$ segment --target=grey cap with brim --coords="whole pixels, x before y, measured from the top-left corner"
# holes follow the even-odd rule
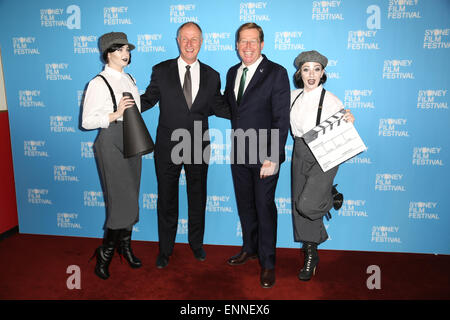
[[[296,58],[294,62],[294,64],[298,70],[304,63],[309,62],[317,62],[321,64],[325,69],[326,65],[327,67],[328,59],[317,51],[313,50],[311,51],[305,51],[299,54]]]
[[[127,36],[125,33],[121,32],[111,32],[105,34],[100,37],[99,42],[99,46],[102,54],[109,48],[114,44],[128,45],[131,52],[135,47],[134,45],[128,42]]]

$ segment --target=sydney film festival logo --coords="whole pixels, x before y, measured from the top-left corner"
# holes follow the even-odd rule
[[[67,213],[63,212],[65,213],[57,213],[57,224],[58,228],[83,229],[82,228],[79,222],[77,222],[78,217],[78,213]]]
[[[447,29],[429,29],[425,30],[424,41],[423,48],[426,49],[442,49],[440,48],[446,49],[450,48],[450,42],[448,41],[448,37],[450,33],[450,28],[445,28]]]
[[[25,141],[24,142],[24,155],[28,157],[49,157],[47,150],[45,149],[46,141],[40,140],[27,140]]]
[[[36,38],[34,37],[13,37],[12,39],[13,43],[14,55],[39,55],[40,53],[36,43]]]
[[[405,192],[406,190],[405,186],[401,184],[404,176],[403,174],[393,173],[377,173],[376,175],[375,188],[376,191],[386,191],[401,192]]]
[[[98,54],[99,52],[97,44],[98,43],[97,36],[91,35],[82,35],[80,36],[74,36],[73,39],[74,53],[77,54],[92,54],[90,53]]]
[[[275,32],[275,49],[278,50],[282,51],[293,50],[304,50],[305,48],[304,44],[301,39],[304,32],[300,31],[281,31],[279,32]]]
[[[412,66],[413,60],[411,59],[395,59],[391,60],[384,60],[382,78],[390,80],[397,79],[403,80],[408,79],[415,79],[413,72],[404,72],[410,70]]]
[[[49,192],[48,189],[40,189],[34,188],[30,189],[30,187],[27,191],[28,199],[28,203],[35,204],[39,204],[52,205],[52,201],[51,200],[47,198]]]
[[[54,165],[54,181],[63,182],[79,182],[79,180],[78,176],[74,175],[76,168],[75,166],[58,165]]]
[[[416,10],[419,0],[389,0],[388,13],[387,15],[388,19],[397,20],[414,19],[418,19],[422,18],[419,10]]]
[[[354,31],[348,31],[348,40],[347,49],[356,50],[379,50],[380,48],[378,43],[375,38],[377,34],[378,30],[358,30]]]
[[[61,81],[72,80],[71,75],[68,71],[69,64],[67,63],[51,63],[49,64],[45,64],[45,68],[46,80],[55,81]]]
[[[104,7],[103,11],[104,21],[104,25],[130,25],[132,24],[131,19],[127,16],[128,12],[128,7],[124,6],[119,6],[121,7]]]
[[[384,243],[402,243],[400,238],[398,235],[399,231],[399,227],[397,226],[372,226],[371,242]]]
[[[230,205],[230,196],[222,195],[209,195],[208,197],[207,195],[206,211],[210,213],[232,213],[232,209]]]
[[[143,208],[145,209],[152,210],[156,210],[157,208],[157,204],[158,194],[152,193],[144,193],[143,196]]]
[[[278,214],[292,214],[292,205],[291,198],[289,197],[276,197],[275,200],[277,211]]]
[[[89,142],[81,142],[81,158],[94,158],[93,142],[91,141],[87,141]]]
[[[84,190],[83,197],[84,206],[89,207],[105,207],[104,197],[102,191],[94,191],[90,190],[92,191],[85,191]]]
[[[383,119],[379,119],[379,130],[378,134],[379,136],[390,137],[409,137],[409,132],[406,130],[402,130],[406,128],[407,120],[408,119],[400,118],[381,118]]]
[[[312,20],[320,21],[325,20],[345,20],[341,11],[340,13],[341,5],[342,1],[337,1],[333,0],[329,1],[324,0],[320,1],[313,1],[312,6]]]
[[[268,10],[267,6],[267,2],[241,2],[239,6],[239,21],[244,22],[255,22],[257,23],[263,21],[270,21],[270,16],[267,14]]]
[[[178,24],[182,24],[188,22],[194,22],[199,23],[199,18],[195,14],[195,10],[196,8],[195,4],[177,4],[175,5],[170,5],[169,9],[170,11],[170,17],[169,19],[170,23]]]
[[[363,217],[367,218],[368,216],[366,208],[366,200],[354,199],[348,199],[343,201],[343,204],[341,208],[338,212],[339,217],[340,216],[349,217]]]
[[[56,116],[50,116],[50,130],[51,132],[60,133],[73,133],[76,131],[74,126],[72,125],[68,125],[73,122],[72,116],[66,116],[58,115]]]
[[[212,32],[203,34],[203,46],[206,51],[234,51],[234,36],[232,39],[231,33],[225,32]]]
[[[436,212],[438,203],[437,202],[427,201],[411,201],[409,205],[409,209],[408,216],[409,219],[420,220],[440,220],[439,214]]]
[[[137,51],[146,53],[151,52],[166,52],[166,50],[165,46],[161,45],[161,43],[163,36],[162,34],[138,34],[137,37]]]
[[[344,100],[344,104],[347,108],[358,109],[373,109],[375,108],[373,99],[372,95],[374,91],[371,89],[351,89],[349,90],[345,90]]]
[[[79,6],[75,5],[69,5],[66,9],[62,8],[52,8],[40,9],[40,13],[41,27],[51,28],[60,27],[66,27],[69,29],[81,29],[81,10]]]
[[[439,156],[443,148],[439,147],[414,147],[413,152],[412,164],[418,166],[444,166],[444,164],[442,160]]]
[[[40,99],[41,91],[39,90],[19,90],[19,106],[22,107],[45,107],[45,106],[44,102]]]
[[[448,109],[448,103],[446,99],[448,91],[447,89],[430,89],[426,90],[419,90],[418,94],[417,103],[417,109],[426,109],[430,110],[437,109]]]

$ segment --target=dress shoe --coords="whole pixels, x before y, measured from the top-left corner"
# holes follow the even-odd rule
[[[240,265],[246,263],[247,260],[251,259],[255,259],[257,258],[257,254],[250,254],[244,251],[243,251],[239,253],[239,254],[232,257],[227,261],[228,264],[233,266],[236,265]]]
[[[264,267],[261,271],[260,282],[262,287],[265,288],[272,288],[275,283],[275,269],[264,269]]]
[[[202,247],[201,248],[193,250],[194,257],[198,260],[200,261],[204,261],[206,258],[206,253]]]
[[[156,261],[156,267],[159,269],[165,268],[168,264],[169,260],[169,257],[165,256],[166,255],[159,254]]]

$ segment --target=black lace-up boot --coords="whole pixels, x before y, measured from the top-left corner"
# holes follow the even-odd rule
[[[299,280],[305,281],[309,281],[315,273],[316,268],[319,261],[319,258],[317,250],[317,244],[315,243],[309,242],[305,242],[302,248],[304,252],[304,265],[299,274],[298,275]]]

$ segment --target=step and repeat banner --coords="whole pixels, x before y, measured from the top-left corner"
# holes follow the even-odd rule
[[[32,1],[0,1],[0,41],[10,122],[20,233],[91,237],[102,237],[105,217],[105,206],[92,146],[98,131],[84,131],[80,125],[82,99],[87,83],[103,69],[97,42],[102,34],[113,31],[124,31],[136,48],[132,53],[132,64],[125,70],[135,77],[140,91],[144,92],[150,80],[152,65],[177,56],[176,30],[183,22],[195,21],[202,27],[204,42],[198,58],[221,73],[223,90],[227,69],[239,61],[235,46],[235,32],[242,23],[257,22],[265,32],[264,54],[270,59],[284,66],[292,80],[295,70],[294,59],[302,50],[317,50],[328,57],[326,89],[338,96],[356,117],[355,125],[368,150],[342,164],[335,180],[345,199],[342,209],[332,212],[332,219],[324,223],[331,238],[320,247],[327,249],[450,254],[449,140],[450,0],[374,0],[308,1],[304,0],[250,1],[235,0],[121,1],[54,0]],[[205,240],[206,244],[242,245],[242,233],[237,212],[229,162],[229,121],[211,116],[210,127],[218,133],[213,136],[211,162],[209,169]],[[157,241],[157,189],[153,155],[146,155],[143,160],[139,223],[133,228],[136,240]],[[290,172],[293,141],[289,136],[286,148],[288,159],[282,166],[276,196],[278,211],[278,246],[299,248],[293,240],[290,188]],[[183,172],[180,181],[180,211],[177,242],[187,242],[187,206],[185,177]],[[156,107],[142,114],[150,132],[155,137],[159,111]]]

